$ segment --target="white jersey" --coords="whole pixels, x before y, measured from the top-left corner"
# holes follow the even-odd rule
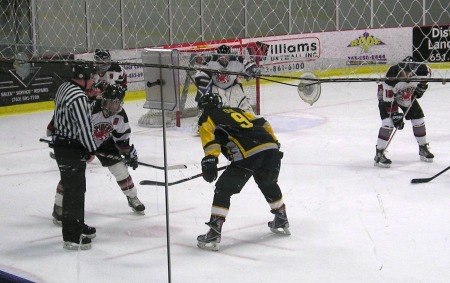
[[[413,94],[419,82],[409,82],[405,80],[403,81],[393,79],[389,79],[384,81],[379,88],[378,95],[378,99],[387,102],[391,102],[395,101],[399,105],[405,107],[409,107],[412,102]],[[425,78],[430,77],[431,71],[429,67],[425,64],[419,64],[413,71],[412,69],[411,77],[418,78]],[[402,78],[403,73],[403,67],[402,62],[398,64],[390,67],[385,77],[392,78]]]
[[[105,82],[111,85],[114,85],[119,84],[126,88],[127,86],[127,76],[125,70],[118,65],[113,64],[106,72],[102,74],[98,74],[98,73],[94,75],[94,82],[97,83],[101,81]]]
[[[250,101],[249,100],[244,93],[242,86],[239,80],[239,76],[235,74],[223,73],[199,70],[195,75],[195,79],[198,89],[196,100],[197,101],[200,96],[210,92],[219,94],[222,99],[223,105],[229,107],[236,107],[248,111],[253,112]],[[230,54],[232,55],[215,54],[206,58],[203,66],[209,69],[229,72],[244,73],[250,68],[255,65],[253,62],[244,63],[243,57],[241,56]],[[228,59],[226,65],[221,61],[224,57]]]
[[[123,107],[122,110],[116,114],[109,117],[105,117],[102,111],[101,106],[101,101],[96,101],[93,105],[92,115],[91,119],[93,127],[93,136],[95,142],[98,148],[104,143],[110,139],[113,139],[114,143],[120,142],[124,142],[128,143],[130,136],[131,130],[129,124],[127,115]]]
[[[213,84],[219,88],[223,89],[227,89],[233,85],[239,83],[238,76],[230,74],[222,73],[211,73],[211,77]],[[244,72],[244,64],[237,60],[233,60],[229,62],[228,67],[223,68],[218,61],[211,61],[206,64],[206,67],[210,69],[227,71],[230,72]]]

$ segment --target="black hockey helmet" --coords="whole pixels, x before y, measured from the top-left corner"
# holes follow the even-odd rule
[[[406,56],[399,65],[402,70],[406,72],[411,72],[416,70],[419,65],[419,64],[415,58],[411,56]]]
[[[90,79],[95,72],[94,66],[91,64],[84,63],[80,62],[74,62],[71,68],[72,74],[72,78],[77,79]]]
[[[101,105],[104,115],[108,117],[116,114],[121,111],[125,94],[126,89],[120,85],[107,85],[102,95],[102,100]]]
[[[105,72],[110,68],[111,64],[110,63],[106,64],[101,62],[110,62],[111,60],[111,55],[108,49],[95,49],[94,56],[94,60],[97,62],[99,62],[96,66],[97,71],[100,72],[104,73]]]
[[[231,47],[227,45],[223,44],[216,48],[216,52],[219,54],[230,54],[231,52]]]
[[[221,108],[223,104],[220,95],[216,93],[208,93],[204,95],[200,97],[200,98],[198,101],[198,108],[203,110],[208,109],[210,109]]]

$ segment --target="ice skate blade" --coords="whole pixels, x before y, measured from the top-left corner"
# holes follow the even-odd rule
[[[88,235],[86,234],[81,234],[85,237],[86,237],[90,239],[94,239],[96,237],[96,233]]]
[[[208,250],[213,251],[219,251],[219,243],[217,242],[211,242],[207,243],[201,242],[199,241],[197,245],[200,249]]]
[[[291,233],[288,227],[283,227],[285,228],[270,228],[271,232],[273,232],[275,234],[284,235],[288,236],[292,234]]]
[[[53,223],[58,226],[61,226],[62,225],[62,221],[60,221],[55,218],[53,218]]]
[[[139,215],[145,215],[145,210],[139,211],[136,210],[132,208],[133,212]]]
[[[433,162],[433,158],[429,158],[422,156],[420,156],[420,160],[424,162],[431,163]]]
[[[80,244],[74,243],[67,241],[65,241],[63,247],[64,249],[71,250],[87,250],[91,249],[91,245],[90,243],[86,244]]]
[[[390,168],[391,164],[385,164],[377,162],[374,162],[374,166],[382,168]]]

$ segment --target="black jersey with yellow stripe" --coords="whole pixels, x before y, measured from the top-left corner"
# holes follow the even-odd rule
[[[253,113],[237,108],[223,107],[225,108],[211,109],[205,110],[199,119],[199,131],[205,155],[212,155],[218,157],[222,151],[230,160],[237,161],[248,157],[265,150],[278,148],[278,140],[270,124],[262,117],[256,117]]]

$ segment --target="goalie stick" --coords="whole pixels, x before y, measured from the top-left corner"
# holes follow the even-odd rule
[[[203,176],[203,173],[200,173],[195,175],[176,181],[172,182],[168,182],[168,186],[170,186],[185,182]],[[148,185],[161,186],[165,186],[165,182],[154,181],[152,180],[143,180],[138,184],[143,185]],[[224,166],[217,168],[217,171],[220,171],[226,169],[227,166]]]
[[[435,175],[431,177],[427,178],[416,178],[411,180],[411,183],[415,184],[422,183],[426,183],[436,178],[437,177],[450,169],[450,166],[449,166]]]
[[[110,159],[119,161],[123,159],[122,157],[116,155],[99,152],[96,152],[95,155],[104,157]],[[138,162],[139,166],[140,165],[149,167],[161,170],[163,170],[166,168],[163,166],[159,166],[146,163],[139,161]],[[177,165],[166,166],[168,170],[183,169],[187,168],[187,166],[183,164],[179,164]],[[49,147],[52,147],[53,145],[51,140],[47,140],[47,139],[42,138],[38,141],[43,142],[49,144]],[[55,160],[55,156],[53,152],[50,152],[50,157]]]

